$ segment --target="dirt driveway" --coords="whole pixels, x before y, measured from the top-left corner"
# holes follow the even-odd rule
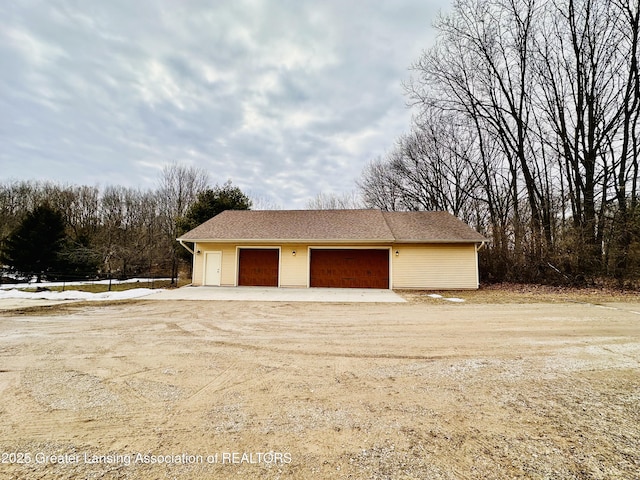
[[[72,304],[30,310],[0,311],[0,479],[192,479],[217,478],[366,479],[499,479],[516,478],[581,479],[640,478],[640,304],[622,303],[601,306],[574,303],[516,304],[451,304],[435,300],[397,304],[345,304],[157,301],[142,300],[104,304]]]

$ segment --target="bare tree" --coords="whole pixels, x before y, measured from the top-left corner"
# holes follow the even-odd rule
[[[480,179],[477,172],[477,148],[476,134],[470,126],[468,120],[457,114],[433,110],[429,116],[423,114],[419,123],[410,134],[400,137],[390,161],[399,183],[402,196],[402,205],[409,210],[445,210],[469,222],[475,215],[473,201],[479,194]]]
[[[157,191],[133,189],[120,186],[107,186],[103,188],[28,181],[0,184],[0,245],[4,242],[23,220],[26,212],[32,211],[42,204],[47,204],[59,211],[64,221],[66,238],[59,265],[59,276],[82,276],[108,273],[124,277],[143,274],[153,275],[157,274],[168,275],[177,268],[174,258],[175,235],[168,233],[174,224],[167,220],[171,211],[170,194],[182,191],[174,205],[178,204],[187,205],[191,198],[186,192],[195,185],[206,185],[206,182],[191,181],[186,173],[186,179],[173,193],[171,181],[161,196]],[[180,178],[180,173],[173,172],[177,175],[167,180]],[[160,199],[164,200],[161,209]]]
[[[634,119],[638,116],[637,79],[638,2],[623,3],[608,0],[564,1],[550,2],[543,26],[544,34],[539,38],[537,52],[538,90],[539,94],[537,104],[544,113],[552,141],[548,144],[556,150],[571,209],[571,217],[580,270],[584,272],[601,271],[606,268],[607,246],[603,247],[611,201],[617,198],[621,230],[627,223],[627,188],[637,184],[637,170],[633,171],[633,156]],[[623,235],[621,247],[624,251],[631,238]]]
[[[165,236],[166,243],[165,248],[170,252],[171,262],[171,272],[172,284],[177,281],[179,257],[175,240],[178,235],[177,228],[177,221],[186,214],[187,210],[197,199],[198,194],[206,188],[209,182],[209,174],[201,168],[191,167],[174,163],[164,167],[161,174],[157,191],[157,198],[159,209],[161,230]]]
[[[621,40],[618,44],[624,61],[626,75],[622,106],[621,145],[615,185],[615,192],[619,213],[618,217],[616,241],[619,252],[614,267],[614,275],[622,282],[630,269],[630,252],[634,239],[640,237],[640,214],[638,200],[638,181],[640,150],[640,75],[639,71],[640,11],[640,2],[636,0],[614,0],[614,14],[617,14],[625,26]]]
[[[640,235],[638,204],[638,159],[640,151],[640,81],[638,73],[639,0],[455,0],[451,14],[441,17],[436,24],[439,34],[436,46],[426,52],[412,65],[414,76],[406,86],[410,105],[418,110],[413,130],[399,139],[394,150],[365,169],[359,184],[366,204],[395,209],[446,209],[466,218],[474,218],[479,226],[487,219],[486,232],[491,234],[501,256],[513,258],[503,266],[523,273],[528,265],[530,277],[544,278],[545,263],[560,262],[567,272],[591,275],[606,274],[610,268],[623,278],[632,259],[634,239]]]
[[[343,209],[359,209],[364,207],[359,195],[357,192],[353,191],[341,194],[333,194],[319,193],[312,199],[307,202],[306,207],[308,209],[318,210]]]
[[[534,81],[531,65],[531,52],[535,31],[534,20],[539,9],[534,0],[493,0],[479,3],[472,0],[457,0],[452,15],[440,19],[437,25],[440,32],[440,44],[426,53],[412,66],[418,77],[408,85],[409,100],[423,112],[433,107],[467,116],[482,130],[492,136],[501,148],[501,157],[509,166],[514,223],[522,225],[520,196],[522,191],[526,193],[534,255],[538,256],[552,248],[551,215],[546,191],[542,186],[547,182],[539,175],[544,171],[535,160],[540,157],[540,145],[532,131],[535,121],[531,98]],[[522,244],[522,231],[518,225],[515,231],[517,246]]]
[[[394,172],[388,159],[382,158],[378,158],[369,163],[364,169],[362,173],[361,178],[357,183],[361,193],[364,203],[367,208],[375,208],[387,211],[392,211],[403,210],[400,184],[400,180]]]

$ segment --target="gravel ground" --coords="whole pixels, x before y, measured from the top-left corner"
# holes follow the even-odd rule
[[[628,298],[605,298],[590,303],[565,297],[543,303],[481,303],[477,295],[463,303],[451,303],[413,293],[406,304],[337,304],[234,302],[134,301],[93,304],[75,304],[0,311],[0,479],[191,479],[214,478],[369,479],[640,479],[640,303]]]

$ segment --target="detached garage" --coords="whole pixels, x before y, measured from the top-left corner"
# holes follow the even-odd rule
[[[447,212],[384,212],[376,210],[291,210],[287,211],[225,211],[177,239],[193,254],[193,285],[356,288],[465,289],[478,289],[477,249],[485,242],[484,237]]]

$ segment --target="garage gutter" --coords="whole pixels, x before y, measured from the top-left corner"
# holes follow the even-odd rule
[[[266,239],[262,238],[240,239],[215,239],[201,238],[196,240],[192,239],[187,240],[177,239],[184,247],[191,251],[187,246],[183,244],[183,241],[203,243],[222,243],[237,244],[258,243],[281,244],[324,244],[328,243],[337,244],[440,244],[479,244],[483,245],[488,242],[475,239],[398,239],[393,238],[381,239],[325,239],[321,238],[305,239]]]
[[[180,244],[183,247],[193,255],[194,254],[195,254],[194,250],[190,248],[190,247],[185,244],[183,240],[178,238],[177,240]]]
[[[216,238],[218,239],[200,239],[194,240],[190,239],[185,241],[203,243],[222,243],[237,244],[258,243],[281,244],[311,244],[315,243],[354,244],[390,244],[395,242],[395,240],[390,238],[382,239],[326,239],[322,238],[306,239],[266,239],[262,238],[226,239]],[[176,239],[181,243],[186,240]]]

